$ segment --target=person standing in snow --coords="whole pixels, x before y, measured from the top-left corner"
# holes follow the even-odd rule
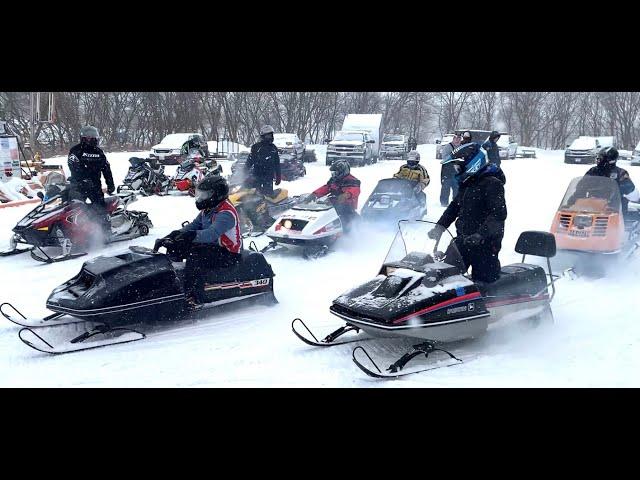
[[[273,144],[275,131],[271,125],[264,125],[260,131],[260,141],[251,146],[251,151],[246,162],[245,168],[248,175],[252,180],[255,187],[259,191],[264,195],[271,197],[273,196],[273,182],[275,178],[275,185],[281,184],[281,171],[280,160],[277,147]]]
[[[441,185],[440,200],[441,206],[445,207],[449,205],[450,192],[452,195],[452,199],[456,197],[458,190],[458,183],[455,178],[456,172],[451,162],[447,163],[443,163],[441,167]],[[449,158],[454,149],[458,147],[461,142],[461,138],[459,135],[455,134],[451,142],[443,146],[441,150],[441,157],[443,160]]]
[[[501,163],[499,152],[499,148],[497,142],[501,136],[499,132],[494,130],[492,131],[487,140],[483,143],[482,148],[484,148],[488,155],[489,162],[493,163],[500,167]]]

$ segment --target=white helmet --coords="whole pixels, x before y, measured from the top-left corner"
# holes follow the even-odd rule
[[[420,157],[419,153],[415,150],[413,150],[409,152],[407,161],[410,162],[420,163]]]
[[[261,128],[260,132],[260,136],[262,136],[266,135],[270,133],[272,134],[276,132],[275,131],[274,128],[270,125],[265,125]]]

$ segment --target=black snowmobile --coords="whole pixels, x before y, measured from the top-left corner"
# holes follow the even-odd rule
[[[55,354],[89,349],[144,339],[145,333],[130,327],[182,319],[195,311],[188,308],[183,288],[184,254],[173,248],[169,242],[166,255],[144,247],[131,246],[128,251],[112,256],[100,256],[84,263],[79,273],[53,290],[46,302],[47,308],[55,313],[41,319],[29,319],[9,303],[0,304],[0,311],[5,318],[23,327],[19,333],[20,339],[30,347],[43,352]],[[238,264],[213,271],[198,284],[198,295],[202,302],[194,310],[200,310],[224,304],[252,299],[277,304],[273,289],[274,272],[261,253],[245,249]],[[76,330],[71,338],[67,335],[58,336],[62,325],[84,324],[87,330],[78,335]]]
[[[426,213],[426,195],[421,191],[417,196],[414,189],[416,182],[410,180],[398,178],[387,178],[379,181],[376,187],[367,200],[361,210],[361,217],[366,221],[377,221],[396,225],[399,220],[408,219],[408,220],[421,219]]]
[[[132,190],[140,193],[145,196],[158,195],[166,195],[170,186],[170,180],[164,173],[164,166],[158,164],[155,159],[146,159],[132,156],[129,160],[130,166],[122,185],[118,186],[117,192]]]
[[[330,308],[331,313],[346,321],[345,325],[319,341],[301,319],[295,319],[292,324],[293,332],[305,343],[316,346],[326,346],[370,340],[379,337],[407,337],[421,339],[420,343],[387,368],[384,374],[362,346],[358,346],[352,351],[353,362],[367,374],[374,377],[395,377],[432,369],[433,366],[403,372],[404,365],[420,354],[427,356],[434,351],[443,351],[453,359],[458,360],[456,356],[438,347],[440,343],[455,342],[480,336],[487,330],[490,324],[499,321],[529,319],[535,324],[553,319],[550,303],[555,291],[554,280],[558,277],[552,274],[549,258],[555,256],[555,239],[549,232],[528,231],[521,234],[516,245],[516,252],[526,255],[542,256],[547,259],[548,274],[541,266],[525,263],[516,263],[502,267],[500,278],[492,283],[474,282],[463,272],[462,259],[448,230],[444,229],[440,241],[428,239],[427,233],[437,225],[426,221],[400,221],[397,234],[377,277],[336,298]],[[340,340],[336,340],[346,333],[363,331],[369,336]],[[299,331],[298,324],[305,328],[306,332]],[[363,362],[363,355],[369,359]]]

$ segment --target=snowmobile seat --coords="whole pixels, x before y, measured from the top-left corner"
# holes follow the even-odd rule
[[[281,202],[288,197],[288,189],[279,188],[275,189],[272,196],[269,196],[265,195],[265,199],[271,203],[272,203],[276,204]]]
[[[501,268],[500,277],[495,282],[487,283],[479,281],[475,281],[483,296],[488,297],[522,296],[523,295],[535,295],[545,290],[547,283],[547,276],[545,271],[542,267],[535,265],[523,263],[516,263],[505,266]]]
[[[270,265],[267,262],[263,254],[250,250],[242,250],[239,262],[231,266],[218,269],[215,276],[217,282],[229,282],[243,280],[251,280],[265,278],[269,278],[273,276],[273,272]]]

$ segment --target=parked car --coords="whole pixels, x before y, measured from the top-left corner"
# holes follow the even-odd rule
[[[296,134],[290,133],[274,133],[274,145],[277,147],[280,154],[288,153],[296,157],[303,158],[305,150],[305,145]]]
[[[580,136],[571,143],[565,151],[564,163],[571,163],[590,164],[595,163],[597,153],[601,147],[599,140],[595,137],[589,136]]]
[[[185,158],[181,153],[181,148],[185,142],[194,137],[198,138],[206,157],[210,156],[207,142],[204,136],[193,131],[192,133],[175,133],[165,136],[160,143],[152,147],[152,151],[149,156],[153,159],[157,159],[162,165],[177,165]]]
[[[501,160],[506,159],[515,159],[517,154],[518,144],[515,140],[513,136],[506,134],[501,134],[500,138],[499,138],[497,143],[499,150],[499,155]]]
[[[366,131],[339,131],[333,140],[330,140],[327,148],[326,159],[326,165],[331,165],[336,159],[344,159],[348,160],[351,166],[361,166],[367,164],[373,163],[373,152],[371,147],[375,140],[370,139]]]
[[[633,151],[631,161],[630,165],[634,166],[640,166],[640,142],[639,142]]]
[[[454,133],[448,133],[443,136],[442,139],[436,140],[436,159],[442,159],[441,156],[441,150],[443,146],[448,144],[452,141],[454,137]]]
[[[383,138],[380,150],[380,159],[391,158],[402,158],[406,161],[409,149],[408,144],[408,136],[400,134],[385,134]]]

